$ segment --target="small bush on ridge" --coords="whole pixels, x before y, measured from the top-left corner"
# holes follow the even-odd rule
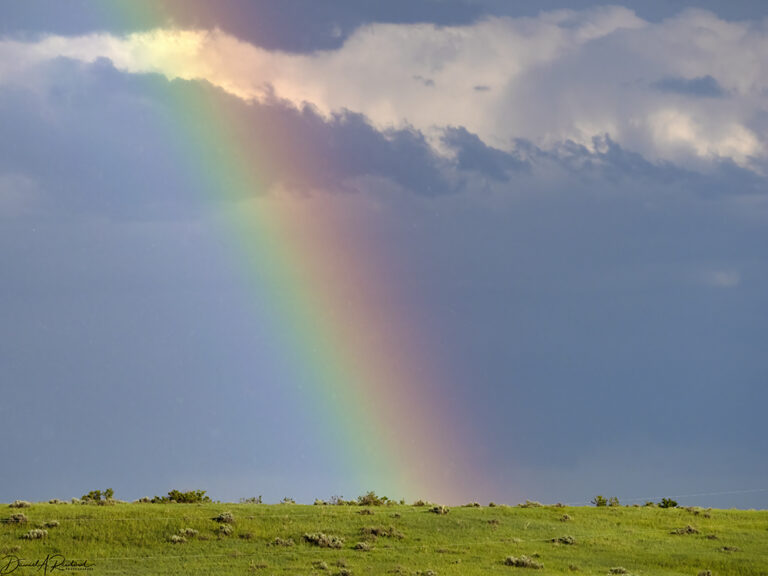
[[[602,507],[607,506],[608,502],[606,498],[602,495],[598,495],[593,498],[591,502],[594,506],[598,507]]]
[[[370,491],[364,495],[358,497],[357,503],[362,506],[379,506],[386,505],[389,501],[388,497],[384,496],[380,497],[376,495],[375,491]]]

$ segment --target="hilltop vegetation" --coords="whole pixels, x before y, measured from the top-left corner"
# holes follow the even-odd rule
[[[288,504],[264,505],[256,499],[237,504],[216,503],[199,493],[192,504],[172,503],[165,499],[125,504],[111,499],[108,506],[81,505],[87,499],[69,503],[26,503],[0,508],[0,574],[16,557],[28,562],[58,553],[68,561],[87,561],[95,574],[202,574],[380,575],[441,576],[446,575],[595,574],[753,576],[768,574],[768,512],[682,508],[606,506],[586,507],[545,506],[532,502],[517,506],[481,506],[475,503],[449,508],[419,501],[418,505],[395,504],[372,493],[355,501],[336,500],[336,505],[318,502],[315,506]],[[32,574],[35,569],[21,567],[16,574]],[[91,503],[105,501],[92,494]]]

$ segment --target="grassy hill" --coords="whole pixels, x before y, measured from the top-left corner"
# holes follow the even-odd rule
[[[645,507],[570,507],[548,506],[514,507],[457,507],[440,514],[428,506],[275,505],[206,503],[188,504],[117,503],[111,506],[37,503],[23,509],[0,506],[0,574],[10,573],[16,562],[43,562],[48,554],[48,574],[56,561],[88,562],[90,574],[204,574],[379,575],[482,575],[571,574],[698,575],[709,570],[713,576],[768,574],[768,511],[718,510]],[[45,568],[19,566],[13,574],[44,574]]]

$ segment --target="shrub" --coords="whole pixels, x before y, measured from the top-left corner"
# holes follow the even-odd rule
[[[686,534],[698,534],[699,530],[694,527],[690,525],[685,526],[687,527],[677,529],[672,531],[671,534],[683,535]]]
[[[272,546],[282,546],[287,547],[294,546],[295,542],[292,538],[285,539],[279,538],[281,537],[276,537],[271,543]]]
[[[313,561],[313,566],[315,569],[322,570],[328,570],[329,568],[328,564],[326,562],[322,561],[315,561],[314,563]]]
[[[221,536],[228,536],[232,534],[234,530],[233,529],[231,525],[227,524],[222,524],[217,528],[217,533]]]
[[[60,504],[64,504],[68,503],[55,498],[48,501],[49,504],[57,505]]]
[[[152,501],[153,500],[148,497],[143,497],[139,499],[135,501],[133,502],[135,503],[151,503]]]
[[[373,549],[372,545],[366,542],[357,542],[353,548],[354,550],[363,551],[369,551]]]
[[[322,548],[333,548],[338,549],[342,548],[344,541],[342,538],[335,536],[322,533],[307,533],[303,535],[304,542],[306,542]]]
[[[658,505],[659,508],[674,508],[678,506],[678,503],[670,498],[662,498],[661,502]]]
[[[652,501],[646,501],[644,505],[646,507],[652,507],[657,505]]]
[[[261,494],[257,497],[240,498],[240,503],[245,504],[261,504],[263,503]]]
[[[509,556],[505,559],[504,564],[508,566],[518,567],[523,568],[542,569],[543,565],[537,562],[531,558],[524,555],[519,557]]]
[[[575,541],[574,537],[570,536],[561,536],[563,537],[559,537],[551,539],[550,542],[560,544],[568,545],[572,545],[576,542]]]
[[[367,508],[366,508],[356,512],[360,515],[374,515],[374,512],[371,510]]]
[[[541,507],[544,505],[538,501],[534,501],[526,500],[525,503],[518,504],[518,507],[523,508],[532,508]]]
[[[417,507],[421,507],[430,506],[433,504],[431,502],[419,499],[413,503],[413,506]]]
[[[488,506],[491,507],[496,507],[496,503],[492,501],[490,502],[489,502]]]
[[[114,493],[113,489],[109,488],[103,492],[99,490],[93,490],[81,497],[81,502],[89,504],[95,504],[104,505],[113,504],[113,499]]]
[[[438,505],[433,507],[430,511],[437,514],[442,515],[449,514],[447,513],[451,510],[449,508],[443,505]]]
[[[177,544],[184,543],[186,542],[186,538],[182,536],[178,535],[172,535],[169,540],[172,543]]]
[[[235,522],[234,515],[230,512],[224,512],[213,518],[213,520],[219,523],[226,524],[231,524]]]
[[[609,571],[610,574],[628,574],[628,570],[622,567],[611,567]]]
[[[21,500],[17,500],[10,504],[9,505],[10,508],[28,508],[32,506],[31,502]]]
[[[340,568],[339,573],[338,571],[338,576],[353,576],[353,573],[351,569],[345,568]]]
[[[481,505],[477,502],[473,502],[465,504],[464,503],[463,507],[480,507]]]
[[[193,490],[184,492],[177,490],[170,490],[167,496],[163,497],[156,496],[150,501],[153,503],[180,503],[184,504],[201,503],[208,503],[212,501],[206,494],[206,490]]]
[[[613,507],[619,506],[620,505],[619,500],[616,496],[611,496],[608,501],[608,506]]]
[[[560,521],[567,522],[565,521],[570,521],[572,518],[567,514],[563,514],[563,516],[561,516]]]
[[[23,524],[28,522],[27,516],[23,513],[14,513],[4,522],[12,524]]]
[[[365,527],[361,528],[361,534],[364,536],[380,537],[395,538],[401,539],[405,536],[395,528],[392,526],[387,527]]]
[[[376,495],[375,491],[370,491],[364,495],[358,497],[357,503],[362,506],[379,506],[386,505],[389,501],[388,497],[384,496],[380,497]]]
[[[596,495],[591,502],[594,506],[598,507],[602,507],[607,506],[608,502],[606,498],[605,497],[601,495]]]
[[[703,570],[698,573],[698,576],[712,576],[712,572],[709,570]]]
[[[316,506],[321,506],[328,505],[328,502],[324,501],[320,499],[315,499],[314,504]]]
[[[56,520],[52,520],[44,523],[44,528],[54,528],[59,527],[60,523]]]
[[[20,537],[23,539],[30,540],[43,539],[48,536],[48,531],[44,529],[33,529]]]
[[[283,504],[294,504],[296,503],[294,499],[289,497],[284,497],[281,501],[280,503]]]
[[[191,528],[183,528],[179,530],[179,535],[185,537],[190,537],[190,538],[198,536],[199,532],[198,530]]]

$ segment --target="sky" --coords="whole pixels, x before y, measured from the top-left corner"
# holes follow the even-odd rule
[[[122,500],[199,488],[222,501],[262,495],[265,501],[353,498],[370,490],[392,497],[450,503],[539,501],[585,504],[599,493],[629,504],[670,497],[690,506],[768,508],[768,354],[768,6],[762,1],[627,0],[604,5],[588,0],[390,0],[383,2],[288,0],[154,1],[0,0],[0,462],[0,501],[68,498],[111,486]]]

